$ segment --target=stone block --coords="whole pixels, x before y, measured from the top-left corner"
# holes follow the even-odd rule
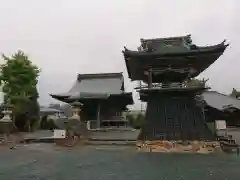
[[[146,150],[143,150],[147,153],[146,149],[151,149],[147,152],[182,152],[203,153],[211,153],[215,152],[215,148],[218,143],[214,141],[210,142],[198,141],[185,141],[185,144],[182,140],[182,143],[177,143],[177,141],[151,141],[149,144],[143,143],[142,144],[138,142],[138,150],[142,151],[141,149],[143,148]]]

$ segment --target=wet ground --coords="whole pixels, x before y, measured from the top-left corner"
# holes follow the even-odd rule
[[[135,151],[135,146],[115,146],[111,145],[85,146],[80,146],[73,149],[69,149],[57,147],[51,144],[36,144],[20,145],[14,150],[4,147],[0,147],[0,179],[7,180],[95,180],[181,180],[240,180],[240,157],[235,154],[229,155],[211,155],[175,154],[149,153],[141,153]],[[110,136],[117,138],[120,134],[117,132],[106,133],[102,132],[95,132],[93,136],[100,138],[106,138]],[[52,136],[52,132],[48,131],[42,131],[32,134],[26,134],[29,138],[36,137],[47,137]],[[240,130],[237,129],[227,130],[228,134],[232,134],[234,139],[240,144]],[[125,132],[123,138],[130,139],[136,138],[137,132]],[[219,133],[224,133],[224,130]]]
[[[19,146],[16,150],[11,150],[4,148],[0,149],[0,179],[13,180],[98,180],[194,180],[240,180],[240,174],[239,167],[240,165],[240,158],[235,155],[202,155],[180,154],[143,153],[137,153],[133,147],[119,146],[87,146],[70,149],[57,148],[50,144],[30,144],[32,145]]]

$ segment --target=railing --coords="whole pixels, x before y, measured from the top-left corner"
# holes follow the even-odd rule
[[[200,87],[204,88],[208,88],[204,83],[200,84],[201,83],[194,83],[185,82],[181,83],[168,83],[170,84],[162,83],[156,83],[151,85],[153,86],[149,87],[148,85],[143,85],[140,83],[138,87],[134,88],[137,89],[162,89],[177,88],[200,88]]]

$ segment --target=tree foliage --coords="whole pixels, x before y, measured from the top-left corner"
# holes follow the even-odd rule
[[[37,88],[38,78],[40,71],[38,67],[32,64],[27,55],[25,55],[23,51],[18,51],[18,52],[9,57],[2,55],[4,62],[0,67],[1,74],[0,75],[0,81],[2,86],[2,90],[4,93],[4,102],[13,105],[13,119],[17,127],[21,129],[28,129],[32,127],[34,122],[38,119],[39,110],[39,106],[37,101],[38,97],[38,93]]]
[[[133,128],[138,129],[142,128],[144,124],[145,120],[144,119],[144,114],[143,114],[139,112],[140,113],[136,114],[129,113],[126,115],[126,119],[130,122],[129,123]]]

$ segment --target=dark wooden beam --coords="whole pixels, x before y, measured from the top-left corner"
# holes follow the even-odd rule
[[[101,114],[101,106],[100,102],[98,102],[97,113],[97,128],[100,128],[101,122],[100,116]]]
[[[152,88],[152,69],[149,69],[148,72],[148,87],[151,88]]]

